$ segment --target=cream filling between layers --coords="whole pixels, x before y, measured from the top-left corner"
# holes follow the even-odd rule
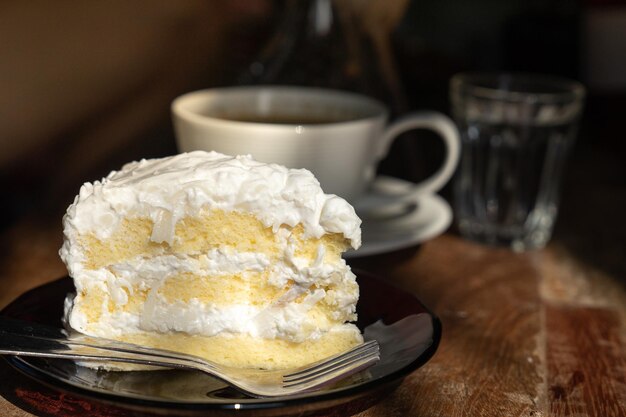
[[[281,339],[300,342],[304,340],[318,338],[320,334],[355,318],[355,305],[358,298],[358,289],[355,278],[343,260],[335,264],[325,264],[320,261],[323,257],[323,247],[314,262],[288,255],[284,261],[274,261],[264,254],[256,253],[239,253],[231,250],[215,249],[206,254],[195,256],[166,255],[146,260],[140,258],[98,270],[83,270],[76,280],[77,295],[74,301],[74,307],[67,311],[70,326],[80,332],[96,336],[116,338],[125,334],[144,331],[167,332],[182,332],[207,336],[222,334],[244,334],[267,339]],[[248,272],[268,272],[268,284],[282,289],[291,281],[290,289],[271,305],[262,307],[250,304],[215,305],[192,298],[186,303],[178,301],[171,302],[158,292],[169,278],[181,272],[192,272],[197,276],[240,274],[244,278]],[[148,294],[142,309],[137,313],[108,309],[110,300],[119,308],[128,303],[133,296],[134,289],[147,290]],[[105,296],[100,306],[85,306],[80,292],[88,292],[94,288],[100,289]],[[323,299],[332,303],[333,311],[331,319],[309,313]],[[96,308],[100,310],[100,319],[95,323],[90,323],[82,308]],[[328,291],[320,287],[333,288]]]

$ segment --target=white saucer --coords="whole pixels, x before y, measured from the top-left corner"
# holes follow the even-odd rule
[[[344,258],[352,258],[380,254],[413,246],[433,238],[443,233],[450,226],[452,219],[452,210],[448,203],[441,197],[435,194],[425,194],[415,199],[414,204],[407,204],[407,209],[401,213],[383,218],[374,218],[363,217],[362,230],[362,246],[356,251],[352,250],[345,253]],[[384,181],[385,187],[396,189],[410,187],[410,182],[385,176]],[[376,186],[380,191],[380,182]]]

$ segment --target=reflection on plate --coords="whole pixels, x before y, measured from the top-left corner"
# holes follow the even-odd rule
[[[448,203],[441,196],[434,194],[424,194],[413,200],[390,205],[384,212],[380,211],[374,215],[358,212],[362,219],[362,245],[357,251],[349,251],[344,254],[344,258],[353,258],[384,253],[409,247],[422,243],[441,234],[450,226],[452,219],[452,211]],[[383,177],[374,184],[379,195],[386,195],[387,200],[395,194],[402,194],[402,190],[409,188],[413,185],[403,180],[390,177]]]
[[[210,411],[212,415],[228,414],[235,410],[257,416],[321,413],[325,415],[349,415],[368,408],[396,387],[406,375],[424,364],[434,353],[440,338],[440,321],[415,298],[364,272],[356,271],[362,293],[357,308],[359,319],[357,324],[364,332],[365,338],[378,340],[381,347],[381,361],[374,366],[326,390],[290,397],[259,399],[247,397],[209,376],[198,372],[184,371],[104,372],[81,367],[68,360],[7,357],[9,363],[32,379],[67,394],[63,398],[71,402],[73,396],[80,397],[97,407],[111,408],[113,415],[126,416],[125,412],[131,410],[157,414],[205,415]],[[74,288],[68,277],[27,292],[3,310],[2,314],[15,318],[59,326],[64,296]]]

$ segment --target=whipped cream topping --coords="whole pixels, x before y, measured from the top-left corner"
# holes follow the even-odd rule
[[[265,226],[277,230],[283,223],[292,227],[302,223],[306,237],[319,237],[327,233],[342,233],[356,250],[361,244],[360,220],[351,205],[340,197],[324,194],[317,180],[310,171],[303,169],[289,169],[279,165],[257,162],[249,156],[228,156],[214,152],[196,151],[159,159],[143,160],[127,164],[119,171],[114,171],[100,181],[85,183],[64,217],[64,232],[69,240],[77,234],[92,233],[102,239],[111,235],[120,221],[126,216],[138,213],[148,216],[155,224],[152,236],[154,242],[172,242],[176,223],[181,218],[199,212],[202,208],[219,209],[226,211],[240,210],[252,212]],[[69,256],[68,249],[64,247],[61,252],[63,259]]]
[[[64,217],[65,240],[60,254],[74,280],[78,296],[66,305],[66,318],[72,328],[84,333],[105,337],[113,337],[141,331],[175,332],[179,331],[208,336],[223,333],[244,333],[259,337],[300,341],[319,336],[319,332],[346,327],[345,320],[354,320],[358,289],[354,275],[343,260],[331,263],[324,263],[324,248],[321,244],[315,260],[295,257],[295,243],[290,241],[289,234],[281,225],[303,225],[305,237],[320,237],[327,233],[342,233],[356,249],[361,243],[360,220],[351,205],[340,197],[324,194],[317,180],[309,171],[256,162],[248,156],[232,157],[213,152],[197,151],[165,158],[132,162],[100,181],[85,184]],[[271,227],[277,232],[280,257],[274,260],[261,253],[241,253],[225,248],[214,249],[206,253],[189,255],[166,255],[145,259],[141,257],[95,270],[86,269],[83,264],[84,258],[78,237],[84,234],[93,234],[102,239],[111,236],[125,217],[150,217],[154,223],[151,240],[158,242],[173,241],[176,222],[186,216],[192,216],[206,209],[252,212],[266,227]],[[291,283],[288,292],[272,305],[264,307],[245,305],[214,306],[194,299],[187,303],[167,301],[157,290],[170,277],[181,272],[191,272],[195,275],[227,275],[248,272],[269,271],[268,282],[280,289]],[[100,288],[105,295],[100,307],[101,317],[97,323],[90,323],[80,307],[83,293],[94,288]],[[133,288],[149,291],[147,300],[139,314],[109,309],[109,302],[123,307],[133,295]],[[330,322],[322,323],[308,313],[322,298],[334,308]]]

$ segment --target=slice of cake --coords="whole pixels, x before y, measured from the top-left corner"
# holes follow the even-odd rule
[[[363,341],[359,331],[354,324],[358,289],[354,275],[340,255],[351,246],[356,249],[360,244],[360,220],[347,202],[337,196],[324,194],[311,172],[257,162],[246,156],[235,157],[199,151],[165,158],[132,162],[100,181],[84,184],[64,218],[65,241],[59,253],[75,283],[76,295],[66,300],[66,321],[72,329],[85,334],[193,354],[231,366],[276,369],[303,365],[343,351]]]

